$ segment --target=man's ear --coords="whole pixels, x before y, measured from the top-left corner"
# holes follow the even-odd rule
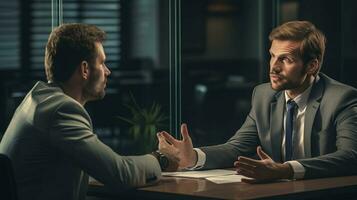
[[[316,58],[311,60],[310,60],[307,65],[306,72],[307,74],[312,75],[316,75],[319,69],[319,62]]]
[[[80,64],[80,71],[81,77],[85,80],[87,80],[89,77],[90,70],[89,69],[89,65],[87,61],[82,61]]]

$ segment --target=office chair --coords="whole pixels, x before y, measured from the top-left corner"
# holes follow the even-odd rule
[[[13,200],[17,200],[17,192],[15,180],[12,166],[11,161],[6,155],[2,154],[0,154],[0,199]]]

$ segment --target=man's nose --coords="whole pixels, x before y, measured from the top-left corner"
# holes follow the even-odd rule
[[[270,64],[270,71],[279,72],[281,71],[281,64],[278,59],[276,59],[272,58]]]
[[[107,66],[105,66],[106,70],[106,76],[108,76],[112,73],[111,72]]]

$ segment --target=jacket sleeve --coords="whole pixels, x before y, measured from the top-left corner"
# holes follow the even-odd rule
[[[161,177],[161,170],[159,164],[154,156],[150,155],[134,156],[121,156],[116,153],[106,145],[102,143],[92,131],[91,122],[89,116],[82,106],[78,105],[74,102],[64,101],[53,114],[50,129],[50,140],[53,146],[73,160],[76,164],[90,175],[104,184],[104,185],[112,187],[132,187],[141,186],[157,180]]]

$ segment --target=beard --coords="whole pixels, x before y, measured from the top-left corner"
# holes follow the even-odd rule
[[[105,82],[100,80],[100,76],[96,76],[96,74],[91,74],[87,83],[84,87],[84,89],[83,93],[87,100],[99,100],[104,98],[105,94]]]
[[[270,74],[274,76],[274,78],[270,77],[270,84],[272,89],[276,91],[291,90],[293,90],[301,87],[307,79],[307,77],[302,77],[305,75],[301,75],[301,79],[293,80],[290,79],[282,75],[278,75],[273,73]]]
[[[289,90],[295,89],[301,87],[307,79],[307,66],[305,66],[301,71],[297,72],[296,71],[295,80],[294,78],[285,76],[280,73],[273,70],[269,72],[270,78],[270,84],[272,89],[276,91]]]

